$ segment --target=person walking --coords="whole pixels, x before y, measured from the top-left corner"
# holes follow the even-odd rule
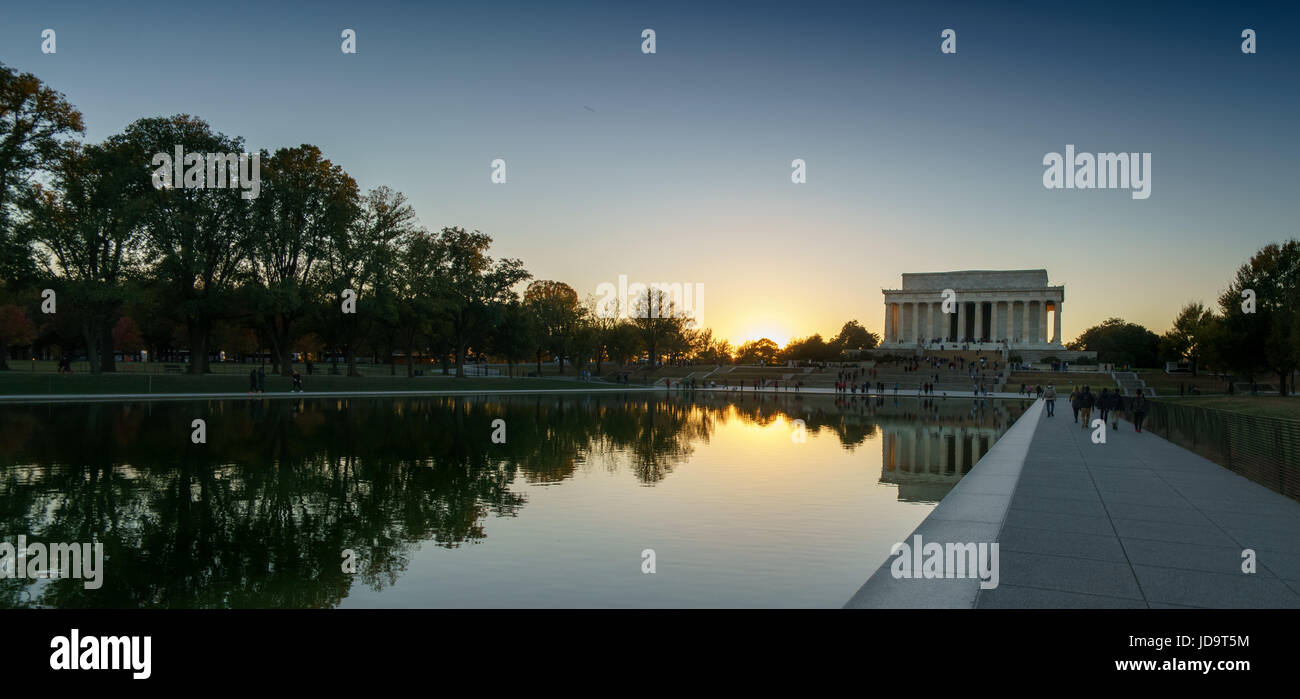
[[[1112,430],[1118,431],[1118,422],[1124,407],[1124,400],[1118,389],[1112,393],[1111,404],[1111,409],[1110,413],[1112,422]]]
[[[291,390],[294,392],[302,392],[303,389],[302,384],[302,378],[300,373],[295,369],[292,373],[292,386]]]
[[[1078,423],[1080,410],[1082,406],[1081,393],[1077,389],[1073,389],[1068,398],[1070,404],[1072,409],[1075,423]]]
[[[1053,417],[1056,398],[1056,392],[1053,385],[1049,384],[1044,394],[1044,398],[1046,405],[1046,413],[1048,417]]]
[[[1081,413],[1083,429],[1089,429],[1091,413],[1096,401],[1095,395],[1090,392],[1090,386],[1084,385],[1081,397]]]
[[[250,385],[249,394],[252,395],[258,390],[258,384],[257,373],[256,369],[250,369]]]
[[[1102,393],[1097,399],[1096,404],[1100,414],[1099,416],[1103,423],[1107,422],[1111,407],[1112,396],[1109,393],[1107,388],[1103,387]]]
[[[1131,403],[1130,409],[1133,414],[1133,420],[1136,432],[1140,433],[1142,430],[1142,426],[1147,410],[1146,400],[1142,393],[1138,392]]]
[[[257,370],[257,391],[260,396],[264,392],[265,378],[265,371],[263,366],[259,366]]]

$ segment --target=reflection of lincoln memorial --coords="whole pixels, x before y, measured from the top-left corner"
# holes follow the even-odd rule
[[[912,422],[883,421],[880,426],[883,452],[881,482],[899,485],[899,500],[937,501],[989,451],[1004,429],[994,426],[923,424]]]

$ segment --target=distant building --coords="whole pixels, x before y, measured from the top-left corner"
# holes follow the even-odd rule
[[[1014,350],[1064,350],[1061,326],[1064,286],[1049,286],[1047,270],[1034,270],[903,273],[901,289],[883,289],[885,304],[884,338],[881,347],[886,349],[969,345],[972,349],[981,347]]]

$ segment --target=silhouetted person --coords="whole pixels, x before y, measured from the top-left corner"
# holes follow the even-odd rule
[[[1134,398],[1131,404],[1131,410],[1134,419],[1135,431],[1140,433],[1142,430],[1142,425],[1147,411],[1146,399],[1140,391]]]

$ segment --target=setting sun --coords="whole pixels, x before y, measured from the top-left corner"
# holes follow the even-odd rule
[[[785,347],[789,342],[791,336],[789,331],[783,327],[773,323],[769,323],[764,325],[750,326],[751,329],[745,333],[743,339],[738,344],[746,342],[754,341],[766,338],[773,341],[780,347]]]

